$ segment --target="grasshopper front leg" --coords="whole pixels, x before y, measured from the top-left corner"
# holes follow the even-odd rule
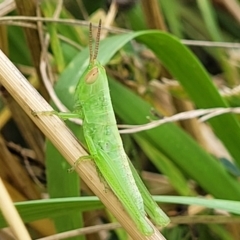
[[[44,115],[50,115],[48,116],[55,115],[64,120],[66,120],[72,118],[78,118],[78,119],[82,117],[82,114],[73,112],[59,112],[52,110],[54,111],[44,111],[40,112],[34,111],[31,113],[35,116]]]

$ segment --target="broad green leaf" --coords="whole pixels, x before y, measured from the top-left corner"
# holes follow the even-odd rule
[[[118,50],[134,38],[140,41],[150,48],[174,77],[181,83],[185,90],[194,102],[200,108],[227,107],[227,105],[218,92],[204,68],[192,53],[176,38],[169,34],[157,31],[142,31],[110,37],[100,43],[99,59],[102,64],[106,64],[116,52]],[[195,180],[208,192],[219,198],[234,199],[239,199],[240,195],[240,187],[236,180],[229,175],[221,165],[211,156],[207,153],[190,137],[174,124],[166,124],[153,130],[140,133],[138,134],[145,138],[151,144],[158,149],[175,163],[182,171]],[[127,124],[141,124],[146,123],[146,116],[149,115],[151,106],[125,88],[114,81],[110,81],[110,85],[113,104],[116,112]],[[77,56],[73,60],[62,74],[56,87],[56,90],[62,101],[71,109],[74,105],[73,98],[71,98],[78,80],[88,63],[88,51],[86,49]],[[228,114],[209,120],[216,134],[225,145],[236,161],[240,161],[240,150],[237,143],[240,138],[240,128],[235,116]]]

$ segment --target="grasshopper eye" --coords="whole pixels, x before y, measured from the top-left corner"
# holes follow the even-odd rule
[[[85,78],[85,82],[88,84],[91,84],[95,82],[99,74],[98,68],[97,67],[93,67],[95,68],[91,69],[91,71],[87,74]]]

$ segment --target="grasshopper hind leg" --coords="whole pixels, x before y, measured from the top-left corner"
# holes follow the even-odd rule
[[[149,216],[153,221],[155,224],[162,227],[167,225],[169,222],[170,221],[168,217],[161,209],[153,199],[151,194],[150,194],[148,190],[142,181],[136,170],[129,159],[128,157],[130,167],[134,178],[138,188],[142,196],[144,202],[144,206],[146,211]]]
[[[102,150],[98,148],[98,159],[95,159],[97,165],[99,169],[103,174],[104,178],[109,185],[112,190],[118,198],[138,228],[144,235],[149,236],[153,233],[153,229],[150,224],[145,214],[142,197],[137,194],[137,189],[135,189],[135,184],[134,179],[132,185],[130,180],[132,173],[124,176],[120,173],[122,168],[114,169],[112,159]],[[104,165],[98,163],[103,159],[105,160]],[[110,175],[109,172],[114,173]],[[130,173],[132,171],[129,169]]]

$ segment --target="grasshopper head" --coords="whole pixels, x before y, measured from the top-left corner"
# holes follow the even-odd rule
[[[100,73],[99,70],[100,67],[101,69],[101,65],[97,60],[97,58],[99,46],[101,29],[101,21],[100,19],[99,23],[97,35],[96,39],[95,48],[93,52],[92,43],[92,25],[90,22],[89,35],[89,44],[90,60],[88,68],[85,77],[84,75],[84,80],[86,84],[91,84],[95,82],[98,78]]]
[[[87,68],[81,77],[81,78],[77,86],[75,93],[75,97],[76,101],[85,102],[90,96],[94,94],[98,94],[101,91],[107,87],[108,83],[106,73],[104,68],[101,64],[97,59],[99,45],[100,37],[101,26],[101,22],[100,20],[99,24],[96,40],[94,51],[93,52],[92,43],[92,26],[90,23],[90,38],[89,42],[90,60],[89,64]]]

